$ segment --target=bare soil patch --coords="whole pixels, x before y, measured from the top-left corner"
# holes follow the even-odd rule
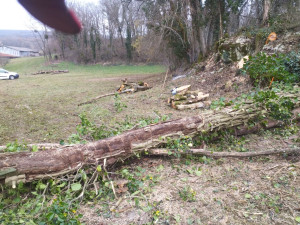
[[[139,208],[134,204],[135,197],[127,192],[119,197],[124,199],[114,212],[108,211],[116,202],[109,202],[107,208],[100,204],[83,206],[80,211],[84,214],[83,221],[88,224],[218,224],[296,224],[295,219],[299,214],[300,190],[300,154],[287,157],[285,155],[268,157],[252,158],[244,160],[226,159],[213,160],[200,158],[184,159],[148,157],[133,161],[127,166],[122,167],[135,172],[137,167],[143,168],[145,174],[157,177],[154,185],[145,184],[143,194],[138,196],[139,202]],[[263,151],[267,149],[286,147],[292,147],[288,143],[291,139],[285,139],[273,133],[249,135],[245,139],[250,143],[245,146],[253,151]],[[190,187],[195,193],[195,198],[192,202],[184,201],[178,192],[186,187]],[[149,211],[148,205],[153,206]]]

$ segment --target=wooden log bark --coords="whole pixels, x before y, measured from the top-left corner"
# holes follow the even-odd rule
[[[208,151],[204,149],[192,149],[179,153],[182,154],[186,155],[188,154],[205,156],[213,158],[246,158],[251,157],[266,156],[270,155],[287,154],[291,154],[293,153],[300,154],[300,148],[292,148],[290,149],[280,149],[270,150],[255,152],[214,152]],[[164,156],[168,156],[170,150],[166,149],[151,149],[148,154],[155,155]]]
[[[192,109],[204,108],[204,106],[205,106],[203,102],[198,102],[196,103],[184,105],[182,104],[176,105],[177,109],[180,110],[190,109],[194,110]]]
[[[49,150],[34,152],[0,153],[0,181],[13,184],[21,180],[27,182],[38,179],[47,178],[64,174],[75,171],[82,166],[91,165],[102,165],[105,159],[107,165],[111,165],[120,160],[125,159],[139,152],[159,147],[168,138],[176,138],[188,135],[192,137],[201,134],[223,129],[236,128],[242,127],[249,121],[254,119],[259,115],[266,114],[265,109],[250,101],[243,104],[240,108],[225,108],[219,111],[208,111],[200,115],[173,120],[162,123],[151,125],[138,129],[130,130],[120,135],[106,139],[101,140],[84,145],[62,146]],[[287,95],[286,96],[300,98],[300,92]],[[299,100],[295,106],[299,107]]]
[[[78,104],[78,106],[80,106],[93,103],[102,98],[115,95],[118,94],[132,93],[138,91],[144,91],[150,89],[151,89],[151,87],[145,86],[137,86],[134,88],[130,89],[126,89],[120,92],[117,92],[105,94],[98,96],[88,101]]]
[[[91,100],[78,104],[78,106],[80,106],[93,103],[94,102],[95,102],[100,99],[108,96],[112,96],[116,94],[121,94],[123,93],[113,92],[115,93],[110,93],[101,95],[96,97]]]
[[[184,85],[186,86],[182,86],[176,89],[177,94],[182,95],[184,95],[190,90],[191,86],[192,85]]]
[[[103,164],[104,159],[107,159],[107,165],[111,165],[117,161],[128,157],[137,152],[141,152],[147,149],[157,147],[161,142],[161,137],[178,137],[182,135],[190,135],[198,133],[198,127],[201,127],[203,120],[201,116],[196,116],[170,121],[163,123],[148,126],[144,128],[128,131],[121,135],[83,145],[77,145],[57,148],[52,150],[33,152],[5,153],[0,154],[0,171],[4,171],[13,168],[16,170],[2,175],[1,180],[5,179],[6,183],[16,181],[16,182],[21,178],[22,181],[28,181],[56,176],[76,170],[82,166],[92,164]],[[12,175],[15,179],[11,179]]]

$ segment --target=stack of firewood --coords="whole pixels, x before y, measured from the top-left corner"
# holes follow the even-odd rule
[[[120,93],[134,93],[134,92],[147,90],[151,88],[146,82],[137,82],[139,83],[133,82],[129,82],[127,78],[124,79],[120,81],[124,82],[122,84],[117,90]]]
[[[168,99],[168,104],[173,108],[178,110],[191,109],[203,108],[207,105],[208,101],[205,101],[209,98],[209,94],[205,94],[199,91],[190,91],[191,85],[187,85],[174,89],[172,92],[173,96]]]

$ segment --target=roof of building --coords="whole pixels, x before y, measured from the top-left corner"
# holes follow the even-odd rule
[[[17,58],[19,57],[15,56],[8,54],[0,53],[0,58]]]
[[[20,47],[10,46],[5,46],[7,47],[18,51],[25,52],[39,52],[37,51],[32,49]]]

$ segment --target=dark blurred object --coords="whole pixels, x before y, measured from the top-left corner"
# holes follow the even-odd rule
[[[65,4],[65,0],[18,0],[21,5],[33,16],[40,21],[48,26],[53,28],[59,31],[70,34],[76,34],[80,32],[82,28],[82,26],[79,20],[73,12],[67,8]]]

